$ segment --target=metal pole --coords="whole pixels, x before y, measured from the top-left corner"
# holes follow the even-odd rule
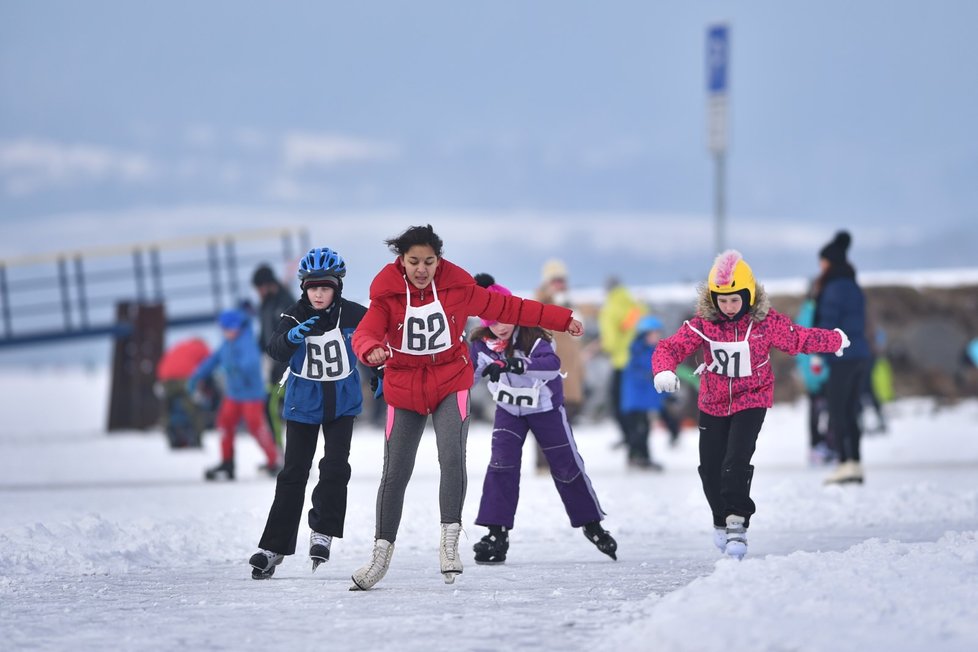
[[[726,246],[725,229],[725,151],[717,151],[715,155],[715,178],[714,201],[715,225],[715,253],[719,253],[725,250]]]

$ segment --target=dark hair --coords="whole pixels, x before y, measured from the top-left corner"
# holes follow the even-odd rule
[[[440,258],[442,254],[443,242],[441,238],[435,233],[431,225],[429,224],[425,226],[412,226],[395,238],[385,240],[385,243],[392,252],[398,255],[404,255],[412,246],[423,245],[431,246],[436,256]]]
[[[504,355],[511,356],[515,347],[526,353],[529,354],[530,350],[538,338],[548,342],[553,342],[553,335],[548,331],[539,327],[518,326],[515,331],[516,335],[516,346],[511,338]],[[476,341],[485,338],[497,339],[488,326],[480,326],[472,331],[470,337],[470,341]]]

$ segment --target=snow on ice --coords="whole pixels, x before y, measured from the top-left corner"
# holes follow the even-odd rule
[[[950,651],[978,648],[978,401],[940,408],[925,398],[890,404],[890,433],[864,438],[865,486],[823,487],[828,468],[807,465],[805,404],[779,405],[769,413],[758,443],[753,490],[758,509],[749,532],[750,552],[743,562],[721,558],[711,543],[711,521],[696,473],[696,430],[685,430],[678,448],[670,449],[661,430],[653,436],[653,452],[667,469],[661,474],[627,472],[612,423],[584,423],[576,429],[579,447],[607,515],[605,525],[619,540],[619,562],[611,561],[569,526],[549,477],[534,473],[530,446],[526,451],[521,501],[507,562],[499,568],[472,563],[471,546],[484,532],[474,520],[489,449],[489,426],[473,423],[468,446],[469,483],[462,545],[465,570],[454,585],[445,585],[438,571],[437,461],[432,437],[426,435],[408,494],[391,570],[373,592],[349,592],[350,574],[370,557],[383,434],[362,422],[355,433],[346,536],[334,542],[331,560],[312,575],[305,551],[309,533],[303,517],[296,556],[288,557],[270,581],[252,581],[247,559],[255,550],[275,486],[257,471],[262,455],[247,434],[237,440],[238,482],[203,483],[201,470],[218,459],[217,434],[208,433],[203,451],[169,451],[162,433],[104,433],[108,377],[104,371],[63,368],[34,372],[0,371],[0,639],[8,650],[302,650],[545,650],[592,649],[723,651],[827,650]]]

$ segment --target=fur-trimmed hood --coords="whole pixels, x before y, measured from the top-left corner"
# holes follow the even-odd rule
[[[705,320],[717,322],[726,319],[716,308],[712,301],[709,286],[703,282],[698,288],[696,314]],[[750,307],[748,313],[754,322],[759,322],[765,319],[770,311],[771,307],[769,298],[763,286],[759,282],[756,286],[756,299],[754,305]]]

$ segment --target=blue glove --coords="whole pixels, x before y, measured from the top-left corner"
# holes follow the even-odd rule
[[[299,324],[288,331],[287,337],[290,342],[294,344],[300,344],[305,338],[312,325],[320,318],[316,315]]]

